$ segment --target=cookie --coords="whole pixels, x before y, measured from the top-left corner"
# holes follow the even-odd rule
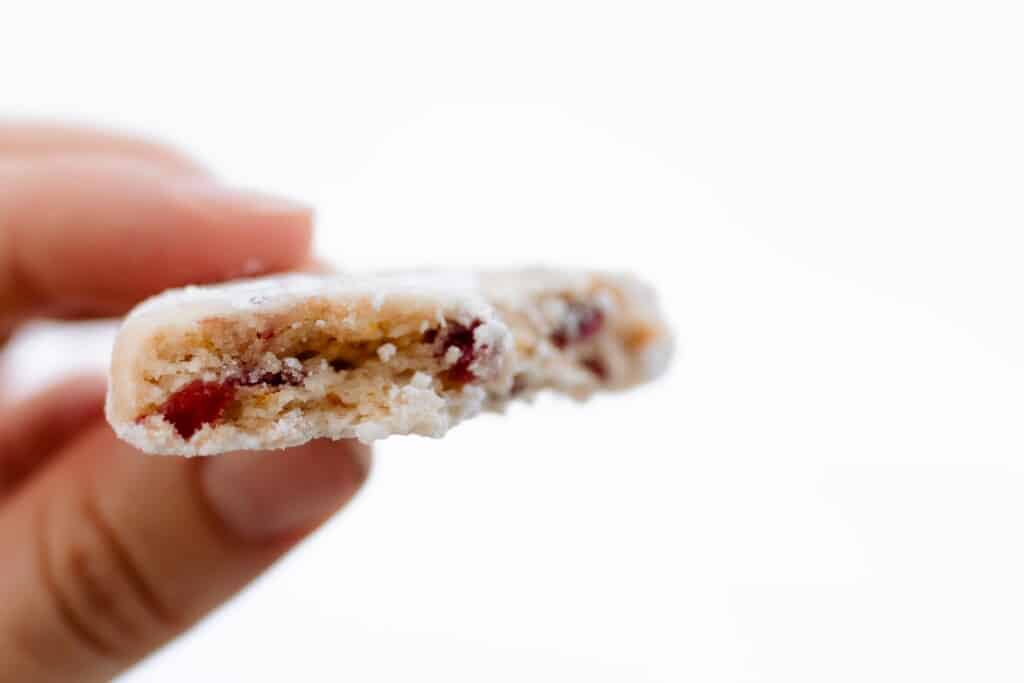
[[[168,291],[140,304],[126,318],[115,340],[106,408],[107,418],[119,437],[148,453],[194,455],[294,446],[315,438],[356,438],[367,443],[396,433],[440,437],[460,421],[549,389],[583,400],[598,390],[627,388],[657,376],[667,364],[672,344],[650,289],[629,276],[536,269],[484,273],[428,271],[363,275],[288,275]]]

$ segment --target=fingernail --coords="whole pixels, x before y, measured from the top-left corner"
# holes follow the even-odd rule
[[[223,185],[209,179],[189,177],[171,180],[179,199],[192,203],[212,204],[220,208],[229,208],[250,213],[265,215],[287,215],[312,213],[311,207],[299,201],[260,191]]]
[[[312,529],[352,497],[366,477],[369,465],[369,448],[355,441],[334,442],[321,439],[290,450],[262,452],[242,452],[210,457],[204,464],[200,477],[211,507],[229,529],[242,538],[258,541],[278,538]]]

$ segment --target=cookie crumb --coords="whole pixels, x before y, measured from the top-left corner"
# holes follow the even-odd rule
[[[395,345],[391,343],[385,343],[377,348],[377,354],[381,361],[385,363],[389,362],[394,357],[397,352],[397,349]]]

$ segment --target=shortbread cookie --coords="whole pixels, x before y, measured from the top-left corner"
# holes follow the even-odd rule
[[[394,434],[443,435],[451,426],[484,410],[499,410],[512,398],[528,398],[548,388],[582,399],[600,389],[623,389],[656,376],[666,364],[672,346],[649,289],[628,276],[532,269],[489,273],[418,272],[370,275],[289,275],[169,291],[142,303],[127,316],[115,342],[106,412],[118,436],[148,453],[193,455],[294,446],[315,438],[356,438],[368,442]]]

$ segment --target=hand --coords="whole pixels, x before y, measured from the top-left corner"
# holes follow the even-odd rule
[[[191,459],[143,455],[116,439],[102,418],[103,381],[78,377],[21,403],[0,408],[0,681],[95,681],[108,679],[184,630],[243,586],[353,496],[366,477],[369,452],[354,442],[314,442],[286,452],[237,454]],[[190,160],[169,149],[140,140],[92,131],[43,126],[0,125],[0,331],[6,334],[31,316],[80,317],[120,315],[140,299],[169,287],[304,266],[310,258],[311,212],[298,204],[226,188]]]

